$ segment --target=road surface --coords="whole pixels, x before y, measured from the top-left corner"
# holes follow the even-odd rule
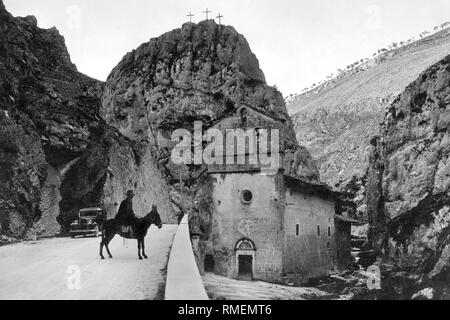
[[[56,238],[27,242],[0,247],[0,300],[7,299],[42,299],[46,300],[63,299],[163,299],[164,293],[166,268],[173,238],[177,229],[177,225],[165,225],[160,229],[152,225],[145,240],[146,253],[149,259],[145,260],[137,260],[137,240],[128,240],[128,244],[124,245],[122,237],[116,236],[111,242],[109,247],[114,258],[109,260],[104,249],[105,260],[101,260],[99,256],[99,246],[100,238]]]

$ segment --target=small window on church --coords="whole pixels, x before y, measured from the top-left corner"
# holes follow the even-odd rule
[[[332,227],[328,226],[328,236],[331,237],[331,228]]]
[[[317,236],[320,236],[320,225],[317,225]]]
[[[299,233],[300,229],[299,231],[300,226],[301,225],[297,223],[296,226],[296,230],[295,235],[298,236],[299,236],[299,235],[300,231]]]
[[[246,204],[250,204],[253,198],[253,195],[251,191],[249,190],[245,190],[241,192],[241,201]]]

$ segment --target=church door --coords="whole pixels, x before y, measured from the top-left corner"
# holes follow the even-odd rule
[[[253,274],[252,273],[253,255],[238,255],[238,273],[240,277],[247,277],[252,278]]]
[[[236,261],[237,275],[240,279],[247,280],[252,280],[254,276],[255,264],[255,253],[256,249],[254,244],[251,240],[247,239],[241,239],[236,245],[235,249],[236,253]]]

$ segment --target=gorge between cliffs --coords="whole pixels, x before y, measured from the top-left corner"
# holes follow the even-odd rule
[[[175,164],[170,156],[176,144],[171,138],[172,131],[182,128],[192,132],[195,121],[202,121],[204,130],[220,126],[226,119],[234,117],[244,105],[251,113],[245,120],[272,127],[274,121],[281,124],[284,175],[336,193],[336,213],[354,223],[352,238],[363,251],[369,252],[368,263],[353,261],[331,277],[309,283],[338,297],[357,299],[400,299],[423,298],[450,299],[450,50],[439,56],[398,86],[402,88],[377,102],[371,98],[336,105],[323,103],[322,109],[309,108],[313,95],[298,98],[300,107],[289,105],[276,87],[268,85],[263,72],[245,37],[232,27],[207,20],[196,23],[188,22],[178,28],[152,39],[127,53],[111,71],[105,83],[80,73],[72,62],[63,37],[56,28],[41,29],[34,16],[12,17],[0,0],[0,246],[28,240],[66,236],[80,209],[100,206],[113,218],[128,189],[135,190],[134,211],[140,217],[146,216],[153,204],[157,206],[164,224],[175,224],[188,214],[195,258],[203,260],[214,238],[211,211],[214,202],[207,165]],[[381,269],[382,290],[373,291],[366,287],[364,272],[371,264]],[[378,64],[389,63],[398,57],[393,54]],[[204,272],[205,264],[198,263],[200,273]],[[450,37],[449,31],[440,37]]]

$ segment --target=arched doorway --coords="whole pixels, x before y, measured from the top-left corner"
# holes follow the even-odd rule
[[[243,239],[238,241],[235,247],[236,255],[236,268],[238,277],[241,279],[251,280],[254,276],[255,264],[255,251],[256,249],[254,244],[251,240],[247,239]]]

